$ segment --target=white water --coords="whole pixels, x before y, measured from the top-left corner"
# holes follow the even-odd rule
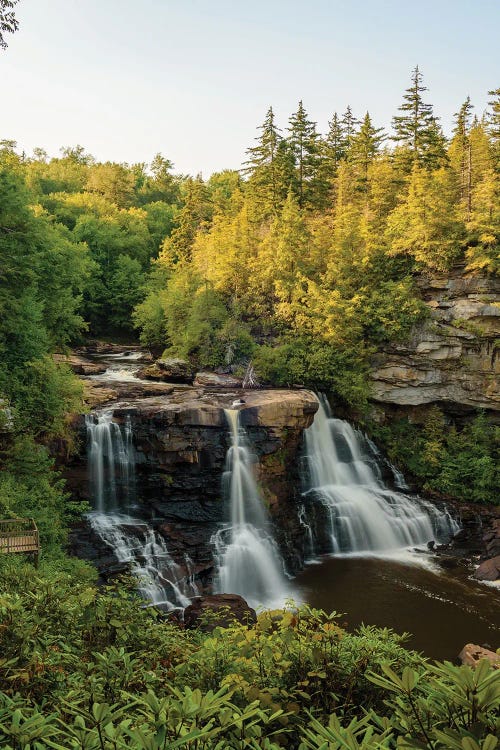
[[[447,540],[458,530],[458,526],[448,514],[439,510],[432,504],[422,500],[411,498],[401,492],[392,491],[383,484],[378,464],[363,451],[363,439],[347,422],[332,417],[325,397],[320,397],[320,405],[312,426],[305,432],[307,459],[310,478],[310,487],[304,498],[311,496],[323,504],[328,520],[332,553],[343,554],[374,552],[379,554],[425,544],[431,540],[440,541]],[[404,487],[404,479],[395,476]]]
[[[92,529],[112,551],[119,562],[128,564],[131,571],[138,579],[138,588],[145,599],[157,605],[162,605],[169,610],[189,605],[189,597],[198,593],[192,573],[192,564],[189,558],[185,559],[186,572],[171,558],[164,538],[145,522],[131,517],[130,510],[135,494],[135,457],[132,439],[132,427],[129,417],[122,426],[113,420],[113,411],[109,409],[86,416],[88,443],[88,465],[91,495],[95,509],[88,517]]]
[[[85,419],[88,441],[88,460],[90,489],[96,510],[103,512],[107,510],[116,510],[118,506],[129,505],[135,482],[135,461],[130,418],[127,418],[123,427],[113,420],[113,410],[103,410],[102,412],[87,415]]]
[[[240,594],[251,606],[280,607],[291,596],[285,581],[284,566],[273,538],[268,514],[259,492],[252,470],[252,456],[247,445],[245,433],[239,424],[239,410],[226,409],[225,413],[231,429],[231,445],[227,454],[223,485],[224,494],[229,501],[231,521],[229,526],[216,533],[214,540],[218,562],[218,573],[216,585],[219,592]]]

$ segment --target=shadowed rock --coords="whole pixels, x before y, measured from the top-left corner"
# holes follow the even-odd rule
[[[184,624],[187,629],[197,628],[205,632],[211,632],[217,627],[229,627],[236,621],[243,624],[250,625],[257,621],[256,613],[241,596],[234,594],[216,594],[195,598],[191,604],[184,610]]]

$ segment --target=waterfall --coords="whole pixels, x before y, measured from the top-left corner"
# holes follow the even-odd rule
[[[393,491],[384,485],[377,459],[378,450],[373,445],[370,456],[369,447],[361,434],[355,431],[349,423],[332,417],[327,399],[321,395],[319,407],[312,426],[305,431],[306,450],[309,479],[304,498],[322,503],[327,522],[330,552],[342,553],[384,552],[425,544],[431,540],[440,541],[450,538],[459,529],[448,513],[440,511],[432,504],[421,499],[411,498],[401,492]],[[403,478],[395,474],[400,487],[405,487]]]
[[[127,505],[131,502],[135,481],[135,459],[132,438],[131,418],[127,417],[124,427],[113,421],[113,410],[103,410],[102,412],[86,415],[85,421],[88,440],[88,464],[91,495],[93,499],[96,510],[103,512],[107,510],[114,510],[125,501]]]
[[[113,420],[113,411],[109,409],[88,415],[85,420],[88,440],[88,466],[91,498],[95,509],[88,516],[90,526],[103,543],[112,550],[118,561],[127,565],[138,580],[138,589],[144,598],[169,610],[187,606],[190,597],[199,593],[194,580],[191,561],[186,557],[186,571],[174,561],[170,555],[164,538],[148,524],[131,516],[130,512],[135,496],[135,457],[131,422],[128,416],[122,426]]]
[[[230,524],[217,532],[213,539],[218,563],[218,570],[216,586],[220,592],[239,594],[254,606],[281,606],[290,595],[285,582],[283,563],[272,535],[270,520],[253,475],[252,466],[253,462],[244,431],[239,424],[239,410],[227,409],[225,413],[231,430],[231,445],[227,454],[225,471],[223,477],[223,494],[230,507]]]
[[[195,584],[189,565],[187,577],[182,568],[174,562],[169,553],[164,539],[146,523],[128,516],[112,513],[91,513],[89,518],[92,529],[108,547],[112,549],[119,562],[129,565],[131,571],[138,581],[138,589],[145,599],[156,605],[162,605],[168,610],[187,606],[190,602],[189,597],[199,593]]]

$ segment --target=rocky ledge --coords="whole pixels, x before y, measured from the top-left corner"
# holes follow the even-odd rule
[[[500,333],[500,279],[482,276],[466,276],[462,267],[445,276],[421,277],[418,281],[423,298],[430,311],[430,319],[414,330],[409,341],[404,344],[388,346],[373,359],[372,383],[373,399],[378,402],[406,407],[435,403],[447,404],[451,410],[470,410],[474,408],[500,410],[500,391],[498,377],[500,370],[497,339]]]
[[[222,499],[222,479],[227,451],[231,442],[229,424],[224,411],[238,402],[240,424],[245,428],[256,459],[256,474],[280,535],[295,540],[286,546],[290,551],[288,563],[290,571],[299,569],[303,563],[305,534],[296,513],[290,513],[290,505],[300,500],[299,455],[303,431],[312,424],[319,403],[313,393],[305,390],[211,390],[207,388],[157,383],[152,386],[168,388],[168,392],[140,398],[133,397],[111,404],[114,420],[119,423],[129,422],[132,428],[136,465],[138,513],[150,522],[166,540],[172,556],[181,564],[187,550],[193,563],[196,575],[209,585],[213,556],[211,537],[228,515]],[[73,536],[72,547],[77,554],[95,560],[102,572],[113,566],[107,550],[97,549],[95,536],[88,529],[79,528]],[[85,451],[84,421],[82,416],[82,452],[64,472],[74,496],[86,499],[90,496]],[[119,388],[143,388],[139,382],[119,384]]]

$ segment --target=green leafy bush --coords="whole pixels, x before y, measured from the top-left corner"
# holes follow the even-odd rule
[[[426,491],[435,491],[472,502],[498,504],[498,487],[500,483],[500,428],[489,421],[484,412],[479,412],[473,420],[460,429],[453,425],[446,424],[443,414],[437,407],[432,407],[422,425],[415,424],[405,417],[382,426],[373,424],[369,427],[373,435],[381,441],[391,460],[411,473]]]

